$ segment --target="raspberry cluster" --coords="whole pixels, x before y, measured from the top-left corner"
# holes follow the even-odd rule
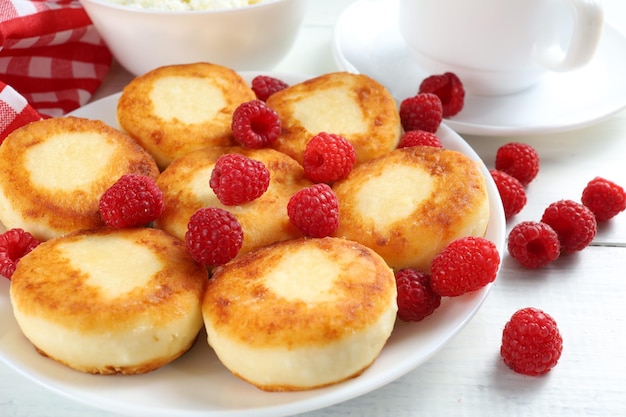
[[[583,190],[580,202],[569,199],[556,200],[546,208],[540,220],[536,221],[523,221],[513,227],[509,233],[507,244],[508,253],[521,265],[530,269],[543,267],[558,259],[561,254],[579,251],[587,247],[593,240],[597,232],[597,222],[608,220],[626,209],[626,193],[622,187],[606,179],[598,177],[590,181]],[[511,142],[499,147],[496,153],[495,166],[490,172],[500,194],[506,219],[509,220],[523,209],[527,202],[525,188],[539,175],[540,159],[536,150],[530,145],[517,142]]]
[[[614,206],[613,201],[626,201],[626,193],[623,188],[608,180],[601,178],[596,178],[588,183],[582,193],[581,203],[567,198],[553,202],[546,207],[539,221],[524,221],[514,226],[509,233],[507,244],[507,248],[510,254],[521,265],[530,269],[540,268],[549,264],[559,258],[561,254],[581,251],[591,244],[597,233],[598,222],[608,220],[625,209],[623,203]],[[598,187],[602,190],[597,194]],[[610,206],[609,210],[604,209]],[[596,212],[600,213],[599,217]]]
[[[485,238],[476,236],[467,236],[453,240],[433,259],[430,269],[430,274],[410,268],[400,270],[395,272],[397,289],[398,318],[404,321],[419,321],[431,314],[439,307],[442,297],[455,297],[481,289],[495,280],[500,266],[500,255],[494,243]]]
[[[590,245],[596,235],[598,223],[607,221],[626,209],[626,193],[622,187],[605,178],[597,177],[587,183],[582,192],[580,202],[569,199],[562,199],[549,204],[538,221],[523,221],[513,226],[508,235],[507,249],[512,258],[525,268],[534,269],[543,267],[558,259],[562,254],[580,251]],[[554,318],[539,309],[529,307],[517,311],[503,329],[500,354],[505,364],[514,371],[526,375],[540,375],[552,370],[561,356],[563,341]],[[539,158],[529,145],[507,144],[497,150],[495,169],[491,173],[500,193],[507,219],[518,213],[523,206],[521,202],[526,200],[523,190],[536,176],[539,170]],[[515,178],[517,183],[511,182],[509,177]]]
[[[457,75],[451,72],[429,76],[422,80],[416,94],[401,101],[399,111],[402,126],[405,132],[420,130],[435,133],[439,127],[443,118],[449,118],[459,113],[464,108],[465,92],[463,84]],[[407,147],[416,145],[403,145]]]
[[[431,314],[440,304],[442,296],[454,297],[482,288],[495,280],[500,264],[500,255],[493,242],[481,237],[469,236],[451,241],[443,251],[433,259],[429,273],[406,268],[395,272],[398,291],[398,318],[404,321],[419,321]],[[400,103],[399,111],[403,132],[397,147],[428,146],[439,148],[444,147],[436,133],[444,117],[451,117],[459,113],[464,105],[465,91],[462,83],[456,74],[448,72],[427,77],[421,83],[416,95],[406,98]]]
[[[571,200],[560,200],[548,206],[539,221],[524,221],[513,227],[508,237],[507,248],[512,257],[525,267],[540,268],[557,259],[562,253],[581,250],[591,243],[597,229],[597,222],[607,220],[626,209],[626,195],[621,187],[602,178],[596,178],[588,184],[579,203]],[[395,271],[397,291],[398,319],[405,321],[420,321],[432,314],[441,304],[442,297],[454,297],[480,289],[494,281],[501,262],[500,255],[492,242],[480,237],[465,237],[453,241],[433,259],[429,273],[410,269]],[[307,237],[320,237],[332,234],[338,225],[338,205],[330,184],[348,175],[352,167],[352,150],[335,135],[324,133],[310,141],[303,163],[307,177],[317,184],[295,194],[289,201],[288,214],[290,221]],[[404,132],[397,148],[413,146],[442,146],[437,134],[443,118],[453,117],[463,109],[465,95],[464,86],[454,73],[445,73],[424,78],[415,96],[407,98],[400,103],[399,114]],[[537,375],[549,371],[558,361],[562,348],[562,341],[554,320],[541,310],[526,308],[513,315],[503,331],[501,355],[505,363],[514,370],[528,375]],[[538,174],[540,166],[539,155],[531,145],[513,141],[497,149],[494,167],[490,172],[501,198],[506,219],[510,219],[521,212],[527,203],[526,189]],[[258,79],[258,87],[254,87],[258,99],[262,101],[275,92],[287,86],[279,80]],[[251,140],[246,146],[266,146],[267,142],[256,145]],[[243,130],[254,130],[250,122]]]
[[[498,148],[495,159],[495,168],[489,171],[497,187],[501,198],[506,219],[509,219],[519,213],[523,209],[527,202],[526,190],[525,189],[538,174],[540,165],[540,157],[534,148],[527,144],[519,142],[510,142]]]
[[[589,182],[582,192],[580,203],[572,200],[560,200],[548,205],[539,221],[524,221],[514,226],[508,236],[507,248],[511,256],[526,268],[540,268],[556,260],[562,253],[580,251],[589,245],[595,236],[598,222],[607,221],[626,209],[626,193],[622,187],[599,176]],[[494,244],[483,237],[467,236],[452,241],[433,260],[428,273],[411,269],[402,269],[394,272],[397,290],[398,318],[404,321],[420,321],[432,314],[441,304],[443,297],[455,297],[484,288],[495,280],[502,259]],[[348,176],[356,161],[355,149],[347,139],[332,133],[321,132],[310,140],[303,156],[304,173],[315,184],[292,195],[285,209],[290,221],[305,237],[316,238],[332,235],[339,225],[339,204],[330,184]],[[426,77],[420,85],[417,94],[402,101],[398,109],[404,133],[397,147],[422,146],[442,147],[437,132],[443,119],[457,115],[464,107],[465,92],[461,81],[453,72]],[[539,309],[526,308],[516,312],[503,329],[500,353],[505,364],[515,371],[528,375],[540,375],[552,369],[559,360],[562,350],[562,339],[554,319]],[[196,211],[188,221],[185,243],[190,253],[197,262],[213,267],[227,263],[238,255],[243,245],[244,230],[234,214],[219,207],[205,207]],[[130,227],[145,226],[159,217],[163,209],[163,196],[152,177],[124,176],[101,197],[99,214],[109,227]],[[269,96],[289,86],[283,80],[267,76],[256,76],[250,84],[258,99],[240,105],[232,115],[232,137],[243,147],[260,148],[271,145],[282,133],[279,115],[265,103]],[[527,202],[525,189],[539,173],[539,154],[529,145],[513,141],[499,148],[491,174],[502,200],[505,217],[509,220],[522,211]],[[227,154],[217,161],[208,184],[225,206],[239,206],[260,197],[269,188],[270,174],[263,163],[238,154]],[[19,229],[12,229],[0,235],[0,274],[10,279],[20,259],[40,244],[31,234]]]
[[[290,221],[305,237],[324,237],[333,233],[339,225],[337,198],[329,184],[344,178],[351,172],[356,160],[355,147],[345,138],[334,133],[320,132],[309,141],[303,154],[303,166],[306,176],[315,184],[296,193],[289,200],[286,209]],[[196,261],[211,267],[223,264],[237,256],[243,244],[244,230],[232,212],[216,207],[199,209],[189,220],[185,239],[188,249]],[[258,99],[240,105],[233,114],[231,125],[233,137],[241,146],[256,149],[270,146],[281,134],[280,116],[264,102],[269,96],[287,87],[287,83],[274,77],[259,75],[252,80],[252,88]],[[224,206],[240,206],[262,196],[267,190],[271,180],[270,173],[263,163],[239,154],[226,154],[219,158],[212,171],[209,185]]]

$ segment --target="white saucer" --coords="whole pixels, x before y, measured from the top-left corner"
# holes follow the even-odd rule
[[[575,129],[596,123],[626,107],[626,38],[612,27],[605,25],[599,47],[592,62],[583,68],[569,73],[550,73],[537,85],[520,93],[496,97],[466,95],[465,107],[459,114],[444,122],[458,133],[494,136],[547,134]],[[335,26],[333,42],[333,54],[339,69],[369,75],[384,84],[398,101],[416,93],[421,81],[427,74],[413,60],[410,52],[397,28],[398,0],[361,0],[350,5],[342,13]]]

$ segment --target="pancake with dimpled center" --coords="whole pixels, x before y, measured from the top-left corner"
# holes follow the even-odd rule
[[[21,259],[12,278],[10,292],[15,317],[22,332],[42,354],[79,371],[102,374],[129,374],[144,373],[161,367],[180,356],[192,346],[202,325],[201,299],[207,280],[207,270],[192,260],[183,242],[157,229],[101,229],[79,232],[45,242]]]
[[[0,146],[0,160],[8,161],[0,172],[0,221],[8,228],[21,228],[31,233],[39,240],[45,240],[78,230],[103,226],[98,210],[99,200],[102,194],[124,174],[139,174],[157,178],[159,171],[154,159],[129,136],[99,121],[73,117],[64,117],[33,122],[11,133]]]
[[[282,242],[255,250],[215,270],[203,299],[203,312],[209,343],[227,368],[236,375],[264,390],[273,391],[289,391],[309,389],[334,384],[361,374],[377,357],[393,329],[397,310],[395,279],[392,272],[379,255],[358,243],[336,238],[298,239]]]
[[[334,235],[359,242],[379,253],[393,269],[414,268],[428,272],[433,257],[455,238],[469,235],[484,236],[489,218],[489,204],[484,177],[477,162],[457,151],[418,146],[399,149],[356,167],[346,179],[334,184],[333,188],[339,201],[339,226]]]

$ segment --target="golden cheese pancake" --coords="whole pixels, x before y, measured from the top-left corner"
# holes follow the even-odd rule
[[[313,136],[321,132],[339,134],[349,140],[355,148],[358,164],[384,154],[394,149],[399,141],[401,130],[399,114],[396,103],[388,90],[380,83],[366,75],[343,72],[335,72],[326,74],[291,86],[274,94],[267,100],[267,104],[279,113],[282,126],[282,134],[272,146],[302,163],[303,153],[307,143]]]
[[[300,237],[301,233],[290,223],[287,213],[287,204],[290,198],[295,192],[312,184],[304,175],[304,171],[300,164],[286,155],[272,149],[252,149],[240,147],[210,147],[188,154],[177,159],[162,172],[156,183],[164,194],[165,208],[160,218],[155,221],[155,226],[163,229],[175,236],[184,239],[189,219],[196,210],[203,207],[220,207],[232,213],[241,224],[244,234],[243,245],[239,253],[245,253],[256,247],[263,246],[277,241]],[[245,204],[234,206],[226,206],[221,203],[209,185],[214,166],[220,156],[228,153],[237,153],[262,162],[270,172],[270,182],[267,191],[258,198]]]
[[[489,218],[489,205],[484,177],[477,162],[457,151],[418,146],[399,149],[356,167],[346,179],[337,183],[333,187],[339,202],[339,227],[335,235],[359,242],[379,253],[391,267],[398,269],[411,267],[426,272],[430,271],[430,262],[449,242],[459,237],[469,235],[484,236]]]
[[[393,273],[381,257],[371,250],[355,242],[331,237],[318,239],[295,239],[260,248],[214,270],[203,299],[203,315],[209,343],[223,364],[235,375],[265,391],[295,391],[327,386],[358,376],[375,361],[393,329],[397,311],[395,279]]]
[[[103,226],[98,210],[99,199],[104,192],[124,174],[140,174],[157,178],[159,171],[154,158],[127,135],[99,121],[73,117],[62,117],[33,122],[12,132],[0,146],[0,159],[2,166],[0,173],[0,221],[8,228],[21,228],[29,232],[39,240],[44,240],[77,230]]]
[[[23,333],[40,353],[79,371],[97,374],[136,374],[152,371],[178,358],[192,346],[203,326],[201,299],[208,280],[206,269],[194,261],[188,253],[183,242],[160,230],[147,228],[125,229],[100,228],[71,234],[45,242],[21,259],[12,278],[10,295],[16,320]]]
[[[241,103],[256,99],[255,94],[242,77],[232,69],[209,63],[195,63],[160,67],[133,79],[123,90],[117,106],[118,124],[154,156],[160,168],[163,169],[176,158],[189,152],[209,146],[223,146],[234,145],[231,129],[231,119],[234,111]]]

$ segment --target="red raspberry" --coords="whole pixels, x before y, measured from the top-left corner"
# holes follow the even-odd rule
[[[243,233],[241,225],[235,217],[229,212],[223,209],[215,207],[200,208],[191,216],[188,225],[188,229],[185,235],[185,241],[187,249],[195,260],[204,265],[211,266],[215,266],[224,264],[236,257],[243,244]]]
[[[514,371],[521,374],[532,376],[544,374],[551,370],[557,363],[561,355],[563,341],[555,320],[547,313],[535,308],[528,307],[521,309],[514,313],[503,329],[502,340],[500,352],[505,364]]]
[[[550,226],[545,223],[532,221],[525,221],[514,226],[509,233],[508,237],[507,248],[511,256],[518,261],[520,265],[530,269],[534,269],[542,267],[550,263],[558,258],[560,254],[560,244],[558,234]]]
[[[437,148],[442,148],[442,145],[438,136],[434,133],[421,130],[411,130],[413,131],[408,131],[403,134],[397,147],[400,148],[416,146],[429,146]]]
[[[463,84],[456,74],[447,71],[446,73],[437,75],[432,75],[424,79],[420,85],[419,89],[419,93],[432,93],[437,95],[440,99],[442,103],[443,117],[446,118],[456,115],[463,109],[464,105],[465,92]]]
[[[605,221],[610,219],[626,209],[626,192],[622,187],[611,181],[600,177],[596,177],[587,184],[583,191],[581,200],[583,205],[589,208],[594,214],[597,221]]]
[[[303,165],[307,178],[314,182],[330,183],[344,178],[351,172],[356,160],[356,153],[353,145],[346,139],[339,135],[322,132],[310,139],[306,146],[303,157]]]
[[[422,93],[411,97],[407,98],[401,102],[399,112],[402,126],[405,131],[418,130],[422,130],[435,133],[442,122],[442,113],[443,111],[441,101],[437,95],[430,93]]]
[[[302,234],[308,237],[323,237],[331,235],[337,229],[339,224],[338,211],[338,201],[336,196],[330,187],[324,183],[319,183],[307,188],[302,189],[293,195],[290,199],[287,206],[288,216],[292,224],[300,230]]]
[[[277,78],[265,75],[259,75],[254,77],[251,83],[251,87],[255,94],[258,99],[264,102],[273,94],[290,86],[283,81]]]
[[[559,237],[562,251],[570,252],[582,250],[591,243],[597,232],[597,225],[595,217],[592,211],[583,205],[571,200],[560,200],[549,205],[544,212],[541,221],[548,224],[555,230]]]
[[[519,213],[523,209],[527,202],[527,196],[523,185],[515,178],[504,172],[496,170],[490,170],[490,173],[495,183],[501,198],[506,219],[508,219]]]
[[[99,203],[99,213],[104,223],[110,227],[121,228],[142,227],[159,218],[164,208],[164,198],[163,194],[152,177],[136,174],[126,174],[119,178],[101,197]]]
[[[261,196],[269,188],[270,174],[263,162],[249,158],[240,154],[225,154],[218,159],[212,171],[210,181],[210,186],[222,204],[229,206],[240,205],[251,201]]]
[[[510,142],[498,148],[495,159],[495,169],[505,172],[510,175],[519,180],[522,185],[526,186],[535,178],[539,171],[540,161],[539,155],[533,147],[527,144],[516,142]]]
[[[441,300],[441,296],[432,291],[430,284],[430,276],[423,272],[418,271],[414,269],[403,269],[395,272],[397,291],[398,316],[400,320],[407,321],[420,321],[431,314],[440,306]]]
[[[457,296],[480,289],[495,280],[500,262],[500,256],[494,243],[482,237],[466,236],[455,240],[448,244],[433,260],[431,266],[431,286],[434,292],[442,296]]]
[[[262,148],[274,142],[281,135],[281,123],[278,113],[269,107],[261,100],[255,100],[243,103],[236,108],[233,114],[232,123],[231,127],[235,140],[243,146],[256,149]]]
[[[10,279],[15,271],[17,265],[20,259],[31,251],[41,243],[29,233],[19,228],[15,228],[7,231],[0,235],[0,275]]]

